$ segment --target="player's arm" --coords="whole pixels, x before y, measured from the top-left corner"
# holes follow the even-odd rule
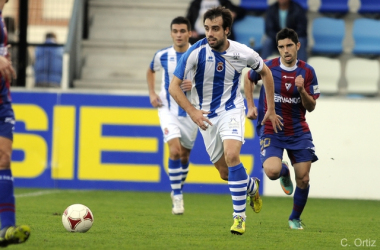
[[[162,102],[158,95],[156,94],[155,89],[155,71],[154,71],[150,68],[148,68],[147,73],[147,81],[149,93],[150,101],[153,107],[160,107],[162,106]]]
[[[296,77],[295,81],[295,85],[296,85],[301,97],[302,104],[305,108],[307,111],[312,112],[315,108],[316,104],[316,100],[310,95],[307,92],[304,87],[304,78],[300,75]]]
[[[247,118],[253,120],[257,119],[257,117],[258,113],[257,108],[254,103],[253,93],[254,89],[254,86],[256,83],[250,80],[249,77],[250,71],[248,71],[246,75],[245,73],[244,80],[244,91],[247,103],[247,107],[248,109],[247,114]]]
[[[3,78],[8,82],[10,82],[12,78],[16,79],[16,73],[12,65],[10,60],[6,57],[2,56],[0,56],[0,73]]]
[[[263,82],[263,86],[265,87],[266,98],[267,102],[267,110],[265,115],[262,121],[262,125],[269,119],[272,123],[273,128],[276,133],[277,133],[277,129],[282,130],[283,123],[281,122],[282,118],[278,115],[277,115],[275,111],[274,94],[274,82],[273,77],[271,71],[267,66],[268,65],[264,64],[262,69],[259,73]]]
[[[169,92],[170,94],[178,104],[180,106],[184,109],[191,118],[202,130],[206,130],[208,126],[207,124],[212,125],[212,123],[203,115],[209,113],[201,110],[197,110],[189,101],[185,95],[181,88],[181,85],[183,81],[176,76],[174,75],[171,82],[169,86]]]

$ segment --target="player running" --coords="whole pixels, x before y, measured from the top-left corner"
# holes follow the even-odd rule
[[[233,203],[233,218],[234,222],[230,230],[234,234],[241,234],[245,233],[246,205],[247,193],[252,199],[251,205],[255,212],[260,212],[262,204],[259,194],[259,182],[257,178],[248,176],[244,167],[240,160],[240,150],[244,142],[245,112],[244,100],[240,90],[239,78],[243,69],[248,66],[260,74],[264,80],[264,84],[267,89],[268,109],[263,121],[273,123],[275,130],[282,125],[274,110],[273,89],[273,79],[270,71],[256,52],[244,45],[226,38],[231,33],[232,17],[231,12],[223,7],[217,7],[208,10],[204,15],[203,21],[207,37],[199,41],[190,48],[181,58],[174,73],[174,76],[169,88],[170,93],[181,107],[186,111],[194,122],[200,127],[204,142],[211,161],[220,173],[221,178],[228,181]],[[181,89],[182,82],[188,72],[193,72],[194,76],[192,84],[191,101],[186,98]]]
[[[293,186],[287,162],[282,161],[283,155],[283,151],[286,150],[295,172],[296,186],[294,197],[293,209],[288,221],[290,229],[303,229],[300,217],[308,199],[309,187],[309,174],[312,162],[319,160],[316,155],[312,137],[310,130],[305,118],[306,110],[311,112],[315,109],[316,101],[320,94],[316,75],[313,68],[308,64],[301,60],[297,60],[297,52],[301,45],[298,40],[297,33],[291,29],[285,28],[278,32],[276,37],[278,50],[281,56],[266,62],[273,75],[275,87],[275,107],[276,113],[283,117],[283,131],[276,133],[271,123],[267,122],[262,123],[267,107],[268,100],[266,99],[264,87],[261,89],[258,108],[255,107],[252,94],[254,86],[261,77],[254,71],[249,71],[245,78],[245,92],[247,100],[248,110],[247,117],[251,119],[258,118],[257,127],[257,132],[260,137],[261,155],[261,159],[265,173],[272,180],[280,179],[280,183],[285,194],[290,195],[293,193]]]
[[[172,20],[170,26],[173,45],[169,47],[156,52],[147,72],[147,80],[149,91],[150,101],[153,107],[158,108],[158,113],[165,143],[168,143],[169,149],[168,171],[172,192],[171,191],[172,205],[172,213],[176,215],[180,215],[184,213],[183,193],[182,189],[189,170],[189,157],[195,141],[197,133],[197,126],[186,113],[175,101],[169,94],[168,88],[178,61],[183,54],[187,51],[190,46],[189,41],[191,34],[190,22],[184,17],[177,17]],[[158,96],[155,91],[155,72],[163,68],[161,90]],[[186,94],[191,88],[191,81],[186,78],[181,83],[181,91]]]

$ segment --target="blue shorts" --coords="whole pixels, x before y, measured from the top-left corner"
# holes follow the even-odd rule
[[[0,136],[3,137],[7,138],[13,141],[13,134],[15,123],[15,121],[13,117],[8,117],[4,118],[0,118]]]
[[[296,163],[305,162],[309,161],[314,162],[318,160],[318,158],[315,153],[315,147],[311,139],[305,139],[305,138],[300,141],[293,143],[292,146],[288,146],[289,142],[284,143],[277,139],[272,137],[267,137],[263,136],[260,141],[260,155],[261,161],[263,164],[267,158],[272,157],[277,157],[283,160],[283,151],[286,150],[292,165]],[[293,146],[297,144],[299,148]]]

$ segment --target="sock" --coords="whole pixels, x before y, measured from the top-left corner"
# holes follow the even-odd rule
[[[254,178],[250,177],[248,177],[247,193],[247,195],[253,194],[255,193],[257,189]]]
[[[246,171],[242,164],[242,163],[239,164],[233,167],[228,167],[229,170],[228,183],[232,198],[233,206],[234,213],[233,214],[234,217],[238,215],[242,216],[245,220],[246,216],[245,214],[246,206],[247,191],[248,177]]]
[[[289,169],[283,162],[282,164],[282,168],[280,174],[280,176],[278,177],[285,176],[289,175]]]
[[[180,159],[176,160],[173,160],[169,158],[168,167],[170,168],[168,169],[169,175],[169,179],[171,184],[171,188],[173,192],[174,195],[178,195],[182,194],[181,187],[182,177],[181,164]]]
[[[181,183],[181,189],[182,189],[188,174],[189,170],[189,162],[188,162],[184,164],[181,163],[182,172],[181,173],[182,178]]]
[[[6,169],[8,170],[0,170],[0,213],[1,225],[1,229],[11,226],[15,226],[15,199],[14,194],[13,179],[12,174],[10,169]]]
[[[310,185],[305,189],[301,189],[298,187],[297,186],[294,195],[294,200],[293,209],[291,214],[289,218],[289,220],[298,219],[299,221],[302,212],[306,204],[308,197],[308,196]]]

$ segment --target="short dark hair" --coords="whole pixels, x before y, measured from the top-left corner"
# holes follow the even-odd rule
[[[48,39],[56,39],[56,34],[52,32],[48,32],[48,34],[47,32],[45,38]]]
[[[187,26],[188,31],[191,31],[191,26],[190,22],[187,18],[182,16],[177,16],[179,17],[174,18],[171,23],[170,25],[170,29],[172,29],[172,25],[175,24],[186,24]]]
[[[217,7],[213,8],[212,8],[206,11],[203,18],[203,23],[205,23],[205,20],[208,19],[212,20],[220,16],[222,17],[223,21],[223,26],[222,24],[224,31],[228,27],[230,32],[229,33],[228,35],[232,34],[231,33],[231,29],[233,21],[232,14],[230,10],[224,7],[220,6]]]
[[[292,29],[288,28],[285,28],[281,30],[276,34],[276,43],[278,46],[278,41],[281,40],[288,38],[294,42],[296,45],[299,41],[298,36],[296,32]]]

